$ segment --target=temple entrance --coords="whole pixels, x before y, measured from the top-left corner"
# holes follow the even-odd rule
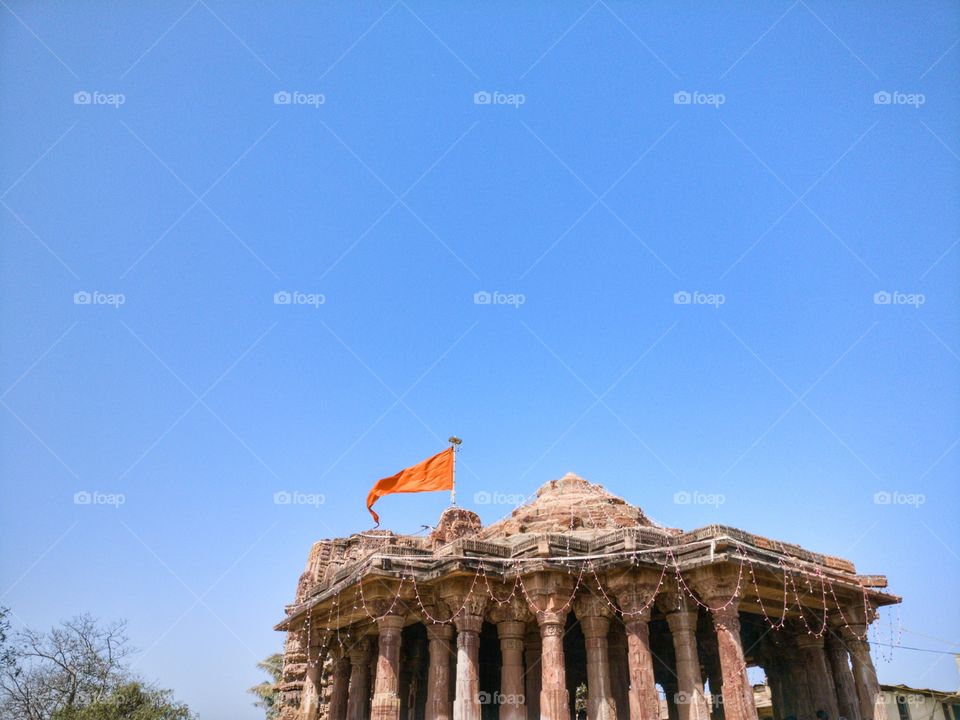
[[[426,686],[428,678],[428,656],[426,627],[419,623],[415,623],[404,628],[401,635],[401,669],[399,677],[400,713],[400,720],[425,720]]]
[[[501,654],[496,626],[488,622],[483,622],[480,634],[479,661],[479,691],[481,715],[481,720],[497,720],[499,716],[499,707],[501,699],[500,673],[501,667]]]

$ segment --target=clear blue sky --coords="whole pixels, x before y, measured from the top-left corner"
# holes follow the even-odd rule
[[[441,449],[451,432],[464,437],[459,498],[491,522],[510,507],[473,504],[477,492],[523,493],[570,470],[602,484],[673,528],[725,523],[852,559],[862,572],[885,573],[902,596],[903,645],[943,650],[960,641],[957,522],[960,420],[960,211],[960,10],[953,4],[787,2],[702,4],[595,2],[338,4],[25,2],[6,0],[0,8],[0,84],[2,279],[0,598],[27,624],[43,627],[79,611],[129,620],[139,668],[210,719],[258,718],[243,690],[259,679],[253,664],[282,645],[271,627],[291,599],[311,542],[370,528],[363,500],[372,481]],[[878,647],[880,680],[955,689],[958,675],[950,656]],[[385,527],[408,533],[433,523],[448,499],[437,494],[386,498],[378,505]],[[274,504],[279,490],[324,494],[322,506]],[[74,503],[78,491],[124,495],[123,506]],[[480,291],[523,295],[523,305],[473,303]],[[673,502],[682,491],[724,495],[721,506]],[[324,304],[274,304],[275,292],[323,295]],[[723,305],[673,302],[683,291],[722,295]],[[497,91],[497,100],[515,104],[474,104],[474,93]],[[882,618],[880,640],[890,643],[896,613]],[[274,104],[283,90],[307,104]],[[896,291],[895,303],[876,304],[874,294]],[[74,293],[97,291],[90,304],[75,304]],[[674,104],[682,91],[700,93],[692,104]]]

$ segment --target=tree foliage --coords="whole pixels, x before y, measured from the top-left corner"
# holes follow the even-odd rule
[[[116,687],[108,696],[82,708],[68,708],[54,714],[52,720],[190,720],[194,717],[186,706],[173,700],[171,691],[150,689],[135,680]]]
[[[111,720],[115,718],[129,718],[133,720],[186,720],[192,716],[184,705],[175,702],[167,691],[156,690],[144,685],[132,675],[127,660],[132,651],[127,638],[125,621],[102,625],[90,615],[81,615],[45,631],[25,629],[10,636],[4,615],[0,613],[0,658],[7,657],[6,662],[0,662],[0,720]]]
[[[279,686],[282,680],[283,668],[283,654],[275,653],[258,663],[257,667],[268,675],[270,679],[249,688],[248,692],[258,697],[254,705],[264,709],[266,720],[273,720],[279,716]]]

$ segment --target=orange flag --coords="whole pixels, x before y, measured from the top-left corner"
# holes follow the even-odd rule
[[[379,515],[372,509],[375,502],[382,496],[395,493],[408,493],[445,490],[452,490],[454,480],[454,448],[451,447],[415,465],[407,468],[394,475],[377,481],[369,493],[367,499],[367,507],[377,525],[379,525]]]

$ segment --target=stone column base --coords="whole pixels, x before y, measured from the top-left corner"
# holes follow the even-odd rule
[[[469,698],[455,699],[453,705],[453,720],[479,720],[481,717],[481,706],[477,697]]]
[[[588,700],[588,717],[595,720],[617,720],[617,715],[615,701],[611,698],[600,698],[596,699]]]
[[[541,720],[569,720],[570,716],[569,695],[567,689],[542,689],[540,695],[540,714]]]
[[[373,696],[371,708],[371,720],[397,720],[400,716],[400,712],[401,702],[399,697],[391,693],[392,694],[376,695]]]

